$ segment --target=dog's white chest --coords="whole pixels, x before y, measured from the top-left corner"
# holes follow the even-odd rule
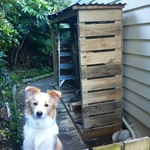
[[[37,121],[36,123],[38,124],[33,124],[36,122],[30,122],[31,120],[29,122],[29,119],[24,127],[24,145],[28,146],[29,147],[34,147],[34,150],[38,150],[41,145],[44,147],[44,142],[48,141],[48,143],[49,147],[53,147],[56,141],[56,139],[58,132],[58,127],[56,123],[55,124],[55,120],[48,128],[48,122],[45,122],[39,121],[42,122],[43,126],[42,129],[41,127],[40,129],[41,125],[40,123],[39,126]],[[36,125],[36,127],[34,126]],[[32,150],[31,148],[30,150]]]
[[[35,134],[34,145],[35,145],[35,149],[39,149],[38,148],[41,144],[42,143],[45,141],[49,141],[51,147],[53,145],[54,146],[55,141],[56,143],[56,137],[58,133],[58,128],[59,127],[55,126],[53,127],[52,128],[41,131],[37,131]]]

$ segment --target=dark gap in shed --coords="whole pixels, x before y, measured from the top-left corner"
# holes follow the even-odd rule
[[[88,116],[91,117],[98,116],[110,114],[115,113],[115,111],[110,111],[112,112],[103,113],[92,115]]]
[[[103,36],[91,36],[85,38],[87,39],[92,39],[105,38],[115,37],[115,35],[107,35]]]
[[[104,91],[114,90],[116,88],[114,87],[112,88],[110,88],[97,90],[88,91],[88,93],[91,93]],[[101,103],[101,102],[100,101],[100,103]]]
[[[106,49],[102,50],[92,50],[93,53],[106,52],[115,51],[115,49]]]
[[[108,78],[115,77],[115,75],[111,75],[110,76],[106,76],[96,77],[92,77],[86,79],[88,80],[99,79],[104,78]]]
[[[94,105],[106,103],[115,102],[117,100],[113,99],[111,100],[110,98],[110,100],[99,102],[87,104],[90,106],[90,105]]]
[[[91,127],[88,129],[93,129],[101,127],[107,126],[115,124],[116,123],[112,123],[110,124],[103,124],[98,126],[92,127]]]
[[[95,21],[89,22],[85,22],[85,24],[108,24],[115,23],[115,21],[111,20],[113,21]]]
[[[102,63],[100,64],[90,64],[86,66],[88,67],[99,66],[104,65],[106,64]]]

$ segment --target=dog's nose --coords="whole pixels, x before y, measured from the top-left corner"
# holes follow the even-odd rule
[[[42,116],[43,112],[41,111],[37,111],[36,115],[39,117]]]

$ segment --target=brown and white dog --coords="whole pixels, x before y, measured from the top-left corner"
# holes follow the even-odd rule
[[[62,150],[62,145],[57,135],[59,131],[58,132],[58,127],[56,123],[56,109],[59,99],[61,96],[61,92],[55,90],[49,91],[46,93],[40,92],[40,90],[35,87],[31,86],[29,86],[25,89],[26,93],[26,100],[27,108],[25,112],[25,118],[26,120],[24,128],[24,133],[23,150]]]

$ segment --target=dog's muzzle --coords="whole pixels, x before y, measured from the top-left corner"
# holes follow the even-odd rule
[[[41,111],[37,111],[36,113],[37,117],[41,117],[43,114],[43,112]]]

